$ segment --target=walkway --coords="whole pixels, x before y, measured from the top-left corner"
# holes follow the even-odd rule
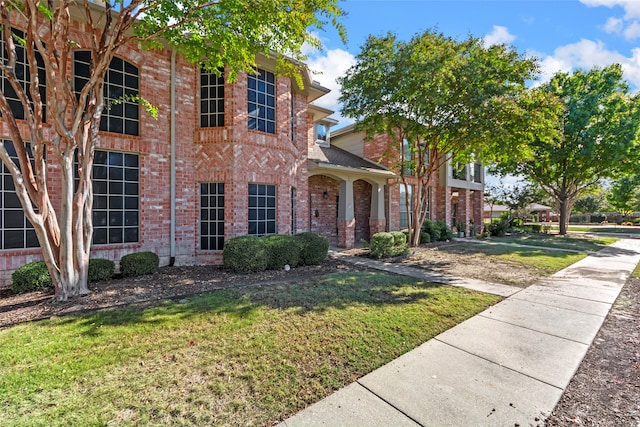
[[[640,260],[640,240],[620,240],[611,246],[582,260],[534,285],[513,294],[507,299],[440,335],[306,409],[281,424],[285,427],[320,426],[403,426],[482,425],[515,426],[542,425],[545,417],[551,412],[579,365],[628,277]]]

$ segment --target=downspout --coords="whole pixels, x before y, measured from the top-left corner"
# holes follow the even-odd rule
[[[175,112],[176,96],[176,53],[175,48],[172,48],[171,53],[170,88],[170,177],[170,255],[169,266],[175,265],[176,249],[176,197],[176,128],[175,130],[176,122]]]

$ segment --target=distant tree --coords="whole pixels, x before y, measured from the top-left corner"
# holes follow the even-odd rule
[[[163,47],[164,42],[173,47],[188,60],[214,72],[226,66],[232,80],[240,70],[254,71],[256,54],[260,52],[276,59],[278,71],[294,75],[299,66],[293,59],[302,59],[301,48],[305,42],[316,46],[320,43],[309,29],[320,29],[330,24],[344,32],[337,19],[342,13],[335,0],[275,0],[262,2],[189,0],[58,0],[0,0],[0,17],[4,51],[0,66],[0,77],[6,81],[0,98],[0,110],[5,131],[10,135],[18,161],[13,160],[4,144],[0,140],[0,159],[12,176],[16,192],[28,220],[34,227],[44,259],[53,281],[58,301],[89,292],[87,285],[88,263],[93,231],[91,173],[101,117],[105,104],[103,89],[104,76],[116,52],[124,45],[137,43],[145,48]],[[74,88],[70,73],[73,49],[82,49],[91,52],[88,79],[82,88]],[[53,162],[61,174],[61,182],[55,184],[62,195],[61,207],[54,206],[49,195],[48,162]],[[20,117],[15,116],[6,95],[10,87],[20,106]],[[81,20],[86,37],[75,37],[73,19]],[[15,67],[19,58],[29,67]],[[154,110],[142,99],[127,99],[142,103]]]
[[[502,183],[491,190],[495,193],[495,198],[500,203],[508,206],[512,215],[516,217],[522,217],[528,213],[526,207],[532,203],[542,201],[543,195],[540,188],[533,184],[528,182],[520,183],[508,186]]]
[[[553,138],[538,136],[530,146],[534,154],[524,162],[516,158],[508,159],[498,166],[499,171],[523,175],[529,180],[538,184],[556,200],[560,209],[560,234],[566,234],[569,216],[576,199],[581,192],[597,184],[604,178],[613,177],[636,166],[639,160],[640,97],[636,94],[630,94],[629,86],[623,79],[622,69],[618,64],[602,68],[595,68],[587,72],[577,70],[574,74],[559,73],[537,90],[557,97],[564,106],[564,111],[559,117],[557,124],[560,136]]]
[[[574,206],[574,210],[578,213],[585,214],[587,218],[587,222],[591,222],[591,216],[593,213],[601,211],[604,206],[606,202],[605,197],[603,191],[595,191],[590,193],[580,196],[576,199]]]
[[[381,134],[389,135],[391,141],[384,155],[397,160],[395,169],[399,171],[404,185],[409,186],[409,175],[417,181],[415,191],[404,193],[413,197],[412,201],[407,200],[407,206],[413,206],[409,228],[411,245],[418,245],[419,232],[426,218],[427,188],[431,176],[444,164],[453,159],[462,164],[477,160],[487,162],[500,160],[510,156],[520,157],[520,153],[526,150],[534,135],[547,133],[555,104],[542,92],[527,91],[526,84],[535,77],[538,68],[535,60],[522,55],[506,45],[486,46],[481,39],[472,37],[459,41],[435,31],[427,31],[413,37],[409,42],[402,41],[392,34],[382,37],[369,37],[357,57],[357,61],[340,80],[342,91],[343,115],[356,119],[357,129],[364,130],[369,137]]]
[[[633,175],[619,178],[612,183],[610,190],[606,197],[611,206],[618,212],[624,216],[629,216],[635,211],[640,211],[640,175]]]

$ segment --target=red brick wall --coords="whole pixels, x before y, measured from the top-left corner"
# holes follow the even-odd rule
[[[353,183],[354,205],[355,229],[355,243],[358,244],[363,240],[370,241],[370,226],[369,222],[371,205],[371,201],[372,185],[362,180],[358,180]]]
[[[177,264],[221,263],[221,251],[199,251],[199,182],[225,181],[225,238],[247,233],[248,183],[275,184],[277,189],[277,229],[279,233],[291,233],[291,188],[296,188],[296,232],[309,230],[307,148],[313,132],[305,94],[291,89],[291,79],[279,76],[276,85],[277,135],[247,130],[247,76],[241,74],[236,84],[227,84],[225,88],[225,127],[199,129],[199,70],[178,55],[176,65],[176,155],[175,159],[176,187],[175,243]],[[171,171],[170,116],[170,50],[141,51],[136,44],[119,50],[118,55],[140,67],[140,95],[160,109],[157,120],[140,110],[140,137],[101,132],[98,148],[140,154],[140,239],[139,243],[95,246],[91,256],[111,259],[117,262],[123,254],[139,251],[152,251],[159,254],[162,266],[170,261],[170,175]],[[12,270],[31,261],[41,259],[39,248],[13,251],[0,251],[0,283],[9,283]],[[60,173],[52,164],[49,177],[50,189],[55,205],[59,205]],[[77,33],[73,38],[82,46],[88,46],[87,34]],[[8,126],[0,120],[0,137],[9,138]],[[291,136],[292,96],[296,135]],[[52,134],[51,129],[44,129],[45,134]],[[77,25],[80,32],[84,31],[83,25]],[[55,157],[50,153],[49,158],[51,162]]]
[[[332,178],[322,175],[315,175],[308,178],[309,186],[309,197],[311,220],[311,226],[310,231],[324,235],[332,245],[338,244],[337,223],[337,198],[339,194],[339,182]],[[327,193],[327,198],[323,197],[325,192]]]

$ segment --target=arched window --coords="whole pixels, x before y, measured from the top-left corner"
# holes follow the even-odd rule
[[[103,93],[105,104],[100,123],[100,130],[136,136],[139,136],[139,71],[136,66],[120,58],[114,57],[111,62],[105,76],[103,88]],[[80,92],[89,79],[91,62],[91,51],[74,51],[74,86],[76,91]]]

